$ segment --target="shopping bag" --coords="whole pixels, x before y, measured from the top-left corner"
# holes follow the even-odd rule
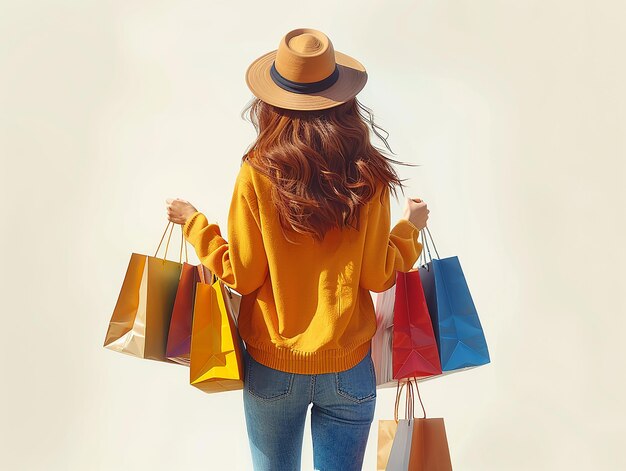
[[[438,349],[418,269],[413,268],[406,272],[397,271],[394,310],[392,353],[393,369],[393,379],[399,379],[414,377],[419,378],[441,374],[442,372]]]
[[[408,389],[406,394],[405,415],[404,420],[398,418],[398,411],[401,392],[406,382],[396,381],[397,390],[394,411],[394,420],[379,420],[378,449],[378,469],[397,471],[408,471],[410,455],[410,446],[412,434],[412,424],[409,420],[409,412],[412,406],[409,401],[411,397]]]
[[[377,293],[376,298],[375,313],[377,325],[377,329],[372,339],[371,344],[372,351],[371,353],[374,366],[377,388],[396,387],[397,381],[393,380],[392,357],[393,323],[396,284],[382,292]]]
[[[414,402],[413,381],[418,388],[417,377],[402,383],[407,385],[406,396],[405,419],[398,419],[398,408],[401,386],[397,391],[395,408],[393,421],[383,421],[397,423],[393,434],[391,446],[389,446],[389,437],[380,433],[381,428],[379,423],[379,452],[377,465],[379,470],[384,469],[388,471],[451,471],[452,467],[444,422],[443,418],[427,418],[423,403],[417,389],[418,396],[424,413],[423,418],[414,418]],[[390,424],[390,429],[394,426]]]
[[[406,467],[408,467],[409,445],[408,443],[410,431],[403,422],[401,427],[398,417],[398,410],[400,403],[400,394],[407,381],[395,381],[396,395],[396,401],[394,409],[393,420],[378,420],[378,452],[376,458],[376,469],[379,471],[384,471],[389,468],[389,461],[391,457],[391,451],[393,450],[392,466],[401,466],[406,460]],[[411,405],[409,403],[409,392],[407,391],[404,413],[406,422]],[[396,440],[398,433],[401,435]],[[400,426],[400,431],[397,430]]]
[[[235,322],[235,325],[238,325],[238,315],[239,315],[242,298],[242,295],[224,284],[221,285],[226,289],[228,296],[225,300],[229,303],[230,307],[228,310],[230,314]]]
[[[384,471],[386,470],[391,450],[397,429],[398,423],[394,420],[379,420],[378,426],[377,471]]]
[[[383,388],[396,386],[396,380],[411,377],[426,377],[442,373],[437,345],[422,286],[418,269],[413,268],[407,272],[396,271],[396,281],[393,286],[377,295],[376,308],[377,330],[372,340],[372,355],[378,388]]]
[[[189,360],[191,344],[193,309],[195,296],[196,284],[201,281],[200,271],[208,269],[201,264],[195,265],[184,262],[182,268],[182,270],[173,308],[167,342],[166,355],[168,359],[184,365],[189,365]],[[206,271],[203,275],[207,276]]]
[[[202,273],[201,282],[197,284],[194,303],[190,359],[190,384],[207,393],[243,389],[243,357],[242,353],[244,346],[237,329],[231,290],[218,278],[213,274],[208,281]]]
[[[409,470],[422,471],[451,471],[452,467],[444,420],[443,418],[416,418],[413,423],[411,450],[409,462]]]
[[[184,243],[184,237],[181,225],[181,258],[179,262],[166,260],[167,252],[174,225],[169,221],[154,256],[132,253],[119,296],[109,323],[103,346],[108,349],[138,357],[172,363],[166,356],[167,335],[182,266],[182,247]],[[156,258],[170,223],[172,224],[165,250],[164,258]]]
[[[463,370],[490,363],[490,358],[484,332],[458,257],[454,256],[440,259],[429,230],[425,228],[429,235],[437,258],[430,257],[430,247],[422,230],[423,243],[429,256],[430,260],[426,262],[426,256],[423,251],[424,261],[419,268],[419,272],[438,348],[443,373],[458,370]]]

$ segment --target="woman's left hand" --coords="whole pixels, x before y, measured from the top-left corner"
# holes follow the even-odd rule
[[[167,217],[170,221],[174,223],[184,225],[188,218],[198,210],[187,201],[178,198],[174,199],[170,198],[166,200]]]

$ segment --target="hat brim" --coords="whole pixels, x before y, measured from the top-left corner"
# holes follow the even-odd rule
[[[254,95],[265,102],[278,107],[296,110],[312,110],[325,109],[342,104],[351,99],[361,91],[367,82],[367,73],[363,65],[355,59],[338,51],[334,51],[335,59],[339,72],[339,78],[331,87],[318,92],[303,94],[288,91],[275,84],[270,75],[270,70],[278,50],[274,50],[263,55],[250,64],[246,72],[246,81],[247,85]]]

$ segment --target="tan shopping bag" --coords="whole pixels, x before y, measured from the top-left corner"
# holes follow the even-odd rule
[[[181,227],[181,260],[176,262],[165,259],[174,226],[173,222],[169,221],[154,256],[132,253],[120,293],[109,324],[103,346],[109,349],[141,358],[156,360],[171,363],[175,363],[166,357],[166,346],[170,320],[182,267],[182,249],[185,242]],[[172,224],[165,250],[164,258],[158,258],[157,255],[170,223]]]

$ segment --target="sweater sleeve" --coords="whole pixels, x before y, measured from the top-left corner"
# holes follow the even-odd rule
[[[401,219],[390,230],[390,220],[391,212],[389,187],[385,186],[376,193],[369,205],[369,209],[362,262],[360,284],[364,288],[377,293],[391,288],[395,283],[397,271],[407,272],[412,268],[421,253],[422,245],[418,240],[419,229],[406,219]],[[381,204],[380,191],[383,191]]]
[[[243,295],[251,293],[262,285],[268,273],[268,263],[261,231],[256,195],[252,186],[244,175],[243,165],[236,181],[230,205],[228,220],[228,242],[222,237],[219,225],[209,222],[204,214],[198,211],[191,216],[184,225],[183,230],[186,239],[193,245],[200,262],[228,286]]]

